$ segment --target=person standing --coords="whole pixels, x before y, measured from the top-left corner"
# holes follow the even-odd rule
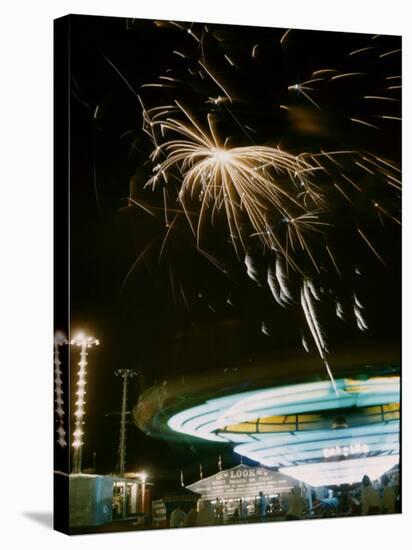
[[[258,505],[259,519],[262,521],[264,521],[266,516],[266,499],[262,491],[258,493],[260,494],[259,495]]]
[[[222,524],[223,522],[223,502],[218,498],[217,498],[215,507],[216,519],[217,524]]]
[[[385,473],[381,479],[382,487],[383,485],[382,502],[382,512],[386,514],[392,514],[396,512],[396,493],[393,487],[391,486],[389,478]]]
[[[215,524],[215,517],[212,506],[210,501],[202,499],[198,499],[197,508],[197,522],[198,526],[210,526]]]
[[[361,499],[362,503],[362,515],[373,515],[381,513],[382,505],[380,496],[377,490],[373,487],[369,477],[366,474],[362,479],[362,495]]]
[[[196,527],[198,524],[198,516],[197,507],[192,507],[186,516],[184,523],[185,528],[186,527]]]
[[[296,520],[301,519],[306,508],[306,503],[305,499],[301,496],[301,492],[299,487],[293,487],[289,496],[288,501],[288,508],[286,518],[286,520]]]
[[[186,514],[182,509],[180,505],[178,505],[172,512],[170,518],[170,528],[179,528],[184,526],[186,518]]]
[[[246,500],[243,497],[240,502],[240,515],[241,519],[243,522],[247,521],[248,515],[248,508]]]

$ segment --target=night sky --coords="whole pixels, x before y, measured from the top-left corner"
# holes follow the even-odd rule
[[[128,205],[131,182],[138,198],[148,204],[161,204],[160,192],[142,188],[152,172],[150,139],[142,130],[142,113],[137,94],[156,105],[158,90],[140,87],[147,82],[157,82],[158,74],[184,74],[189,63],[172,51],[196,52],[199,47],[186,31],[188,27],[200,35],[202,24],[176,26],[121,18],[71,16],[71,234],[71,329],[82,328],[101,340],[101,346],[89,353],[88,392],[83,468],[92,467],[94,451],[98,474],[114,471],[117,458],[121,380],[113,375],[117,368],[133,368],[142,373],[129,384],[129,411],[137,401],[138,393],[154,384],[188,373],[222,369],[258,360],[259,355],[279,349],[297,349],[300,345],[297,312],[279,310],[267,289],[251,280],[226,243],[222,227],[207,236],[208,243],[224,260],[229,277],[196,252],[184,228],[178,225],[159,263],[159,249],[164,235],[163,218],[148,215],[140,208]],[[371,120],[377,110],[393,113],[394,105],[359,102],[364,87],[382,96],[380,86],[386,75],[400,75],[399,54],[377,59],[374,52],[348,57],[348,52],[374,44],[380,53],[400,48],[400,37],[378,37],[372,43],[371,36],[317,31],[291,31],[283,45],[279,43],[286,29],[278,29],[209,25],[208,62],[237,96],[231,107],[236,117],[255,129],[254,139],[258,144],[278,145],[290,151],[356,148],[400,162],[400,126],[392,119],[381,120],[380,130],[349,122],[350,116]],[[396,223],[373,224],[373,237],[386,264],[382,265],[361,240],[354,241],[346,230],[351,215],[344,201],[333,205],[333,217],[338,229],[334,237],[343,266],[361,259],[365,276],[357,284],[367,312],[370,330],[365,334],[331,316],[324,305],[331,359],[334,345],[342,347],[378,341],[399,349],[400,331],[400,230]],[[239,462],[226,447],[204,443],[168,442],[148,437],[130,423],[128,430],[127,469],[145,469],[165,487],[178,488],[180,467],[185,469],[188,482],[196,480],[200,461],[206,476],[216,472],[218,455],[223,454],[225,467]],[[302,96],[295,100],[293,115],[278,106],[290,103],[289,84],[309,79],[312,70],[333,66],[348,71],[367,72],[361,84],[355,77],[324,88],[315,96],[323,109],[315,108]],[[166,89],[169,100],[180,99],[200,118],[215,109],[206,98],[216,96],[216,86],[207,79],[200,83],[187,73],[187,81],[179,88]],[[215,113],[232,146],[247,145],[247,138],[230,115]],[[362,220],[369,215],[361,199],[355,206]],[[237,62],[235,67],[221,61],[223,51]],[[133,263],[150,243],[149,251],[130,272]],[[270,328],[270,337],[261,333],[262,319]],[[337,283],[343,288],[353,282],[342,276]],[[249,53],[258,42],[258,55],[255,60]],[[383,194],[382,201],[396,200]]]

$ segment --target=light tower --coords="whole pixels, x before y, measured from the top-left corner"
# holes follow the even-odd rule
[[[55,411],[58,423],[57,430],[58,437],[57,441],[60,446],[64,448],[67,444],[66,439],[66,432],[64,428],[64,405],[62,383],[63,385],[60,354],[59,347],[68,344],[67,338],[64,333],[60,331],[56,331],[54,338],[54,367],[55,399],[56,408]]]
[[[74,417],[75,415],[75,429],[73,433],[73,441],[72,445],[74,449],[73,456],[73,462],[72,473],[81,473],[82,453],[83,441],[84,429],[83,431],[85,408],[85,393],[87,366],[87,349],[99,345],[99,340],[92,336],[87,336],[81,331],[71,340],[70,344],[80,347],[80,357],[77,386],[75,408]]]
[[[119,475],[123,476],[125,472],[126,444],[126,421],[127,409],[127,389],[128,379],[132,377],[137,376],[137,372],[131,369],[120,369],[115,371],[115,375],[123,378],[122,398],[121,417],[120,429],[119,452]]]

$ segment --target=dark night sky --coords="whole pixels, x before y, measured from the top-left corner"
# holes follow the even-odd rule
[[[181,63],[171,51],[193,48],[192,39],[176,27],[157,27],[153,22],[74,15],[71,20],[71,217],[71,281],[72,330],[78,327],[88,330],[101,340],[101,347],[90,352],[85,453],[85,467],[91,466],[93,450],[97,453],[97,469],[103,473],[114,470],[118,440],[118,429],[121,383],[112,373],[120,367],[142,370],[140,385],[146,387],[184,372],[220,368],[271,349],[294,347],[297,342],[294,313],[286,313],[274,337],[265,337],[259,329],[263,318],[275,328],[279,326],[278,314],[268,295],[237,268],[232,281],[225,277],[209,263],[195,255],[182,234],[173,245],[176,278],[186,290],[189,308],[179,296],[175,303],[170,283],[169,255],[161,265],[154,258],[143,262],[121,287],[131,265],[149,241],[159,235],[159,221],[126,204],[132,176],[141,188],[152,167],[146,163],[151,144],[142,130],[141,109],[137,98],[109,62],[116,66],[134,90],[144,94],[140,87],[144,82],[152,82],[168,68]],[[313,136],[298,131],[277,107],[288,100],[287,86],[292,82],[307,79],[313,69],[346,63],[347,52],[362,47],[370,40],[370,36],[308,31],[291,31],[286,56],[278,42],[285,30],[212,25],[226,49],[236,59],[246,59],[237,71],[222,68],[220,73],[233,88],[242,91],[242,100],[232,107],[242,120],[253,121],[262,143],[281,143],[284,148],[355,147],[379,153],[399,162],[400,133],[396,125],[389,123],[372,137],[368,129],[343,122],[346,114],[356,107],[351,89],[341,86],[325,92],[327,122],[332,131]],[[367,340],[398,341],[400,317],[399,279],[400,231],[388,223],[378,235],[385,253],[386,268],[364,249],[349,248],[342,254],[349,259],[357,254],[370,255],[365,264],[371,275],[360,286],[372,325]],[[189,475],[201,460],[212,474],[216,469],[216,457],[223,449],[205,444],[169,443],[149,438],[130,425],[128,435],[128,463],[130,468],[145,467],[155,475],[171,478],[177,487],[179,466],[185,466]],[[384,74],[400,74],[398,57],[390,56],[381,63],[367,66],[371,86]],[[330,344],[350,342],[362,337],[351,329],[330,319]],[[183,95],[200,117],[211,108],[195,97],[214,95],[188,84]],[[256,42],[260,44],[259,61],[253,65],[246,54]],[[383,37],[385,49],[400,47],[398,37]],[[134,378],[130,385],[130,407],[136,402],[138,386]],[[150,202],[152,192],[140,190],[141,197]],[[210,49],[212,60],[220,47],[212,44]],[[229,307],[225,302],[229,293],[235,306]],[[242,144],[243,136],[238,132],[233,139]],[[234,258],[227,258],[228,264],[234,266]],[[233,460],[227,452],[226,464]]]

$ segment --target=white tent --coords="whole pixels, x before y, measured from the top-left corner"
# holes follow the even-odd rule
[[[295,486],[299,486],[299,481],[283,474],[259,467],[252,467],[242,464],[230,469],[225,470],[187,486],[188,489],[201,495],[203,499],[214,500],[217,498],[226,500],[255,497],[261,492],[265,495],[271,495],[283,493],[288,493]]]

